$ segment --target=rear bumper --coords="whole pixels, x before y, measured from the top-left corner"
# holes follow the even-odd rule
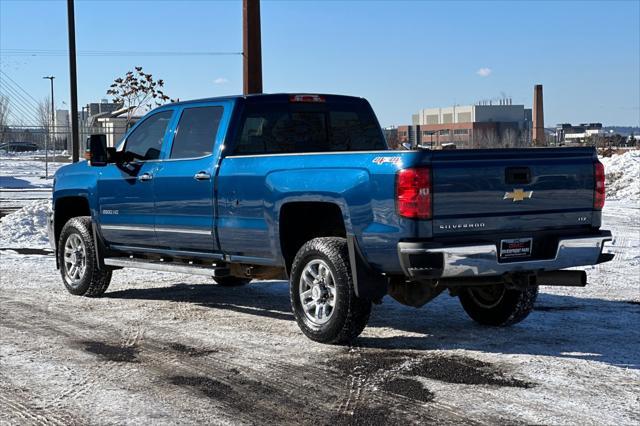
[[[402,269],[407,277],[415,279],[426,279],[456,277],[467,277],[494,276],[512,272],[537,271],[550,271],[577,266],[592,265],[606,261],[611,260],[611,256],[602,253],[604,243],[612,239],[610,231],[601,231],[597,234],[587,236],[565,237],[559,240],[555,257],[548,259],[504,262],[500,262],[498,256],[498,247],[494,244],[440,247],[434,247],[433,244],[420,242],[399,242],[398,247],[398,252]]]

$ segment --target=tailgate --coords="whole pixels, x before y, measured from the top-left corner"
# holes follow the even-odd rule
[[[434,151],[432,158],[433,194],[433,235],[454,235],[459,231],[505,231],[529,231],[573,227],[591,226],[594,195],[594,163],[597,159],[594,148],[554,148],[547,149],[471,150],[449,151]]]

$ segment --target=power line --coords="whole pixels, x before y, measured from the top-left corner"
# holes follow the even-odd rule
[[[37,106],[31,105],[29,103],[17,90],[9,85],[4,81],[0,81],[0,87],[4,87],[4,90],[10,94],[12,99],[16,102],[22,107],[26,110],[32,112],[37,111]]]
[[[18,99],[14,97],[9,97],[10,101],[12,102],[9,104],[21,114],[25,116],[37,117],[37,115],[26,106]]]
[[[12,118],[11,121],[13,124],[14,122],[13,127],[40,127],[38,124],[32,123],[25,121],[15,114],[13,111],[9,110],[8,113],[9,118],[13,117]]]
[[[31,102],[22,96],[24,95],[21,94],[14,88],[4,81],[0,81],[0,87],[4,86],[7,91],[11,92],[12,96],[17,98],[17,100],[22,102],[28,109],[37,109],[37,107],[32,104],[29,103]]]
[[[96,57],[119,56],[143,56],[147,57],[154,56],[240,56],[244,53],[235,51],[122,51],[100,50],[85,50],[76,52],[78,56],[92,56]],[[0,53],[5,56],[68,56],[68,50],[28,49],[0,49]]]
[[[0,88],[6,93],[11,102],[12,107],[14,107],[18,112],[26,117],[37,118],[38,114],[37,112],[38,108],[32,104],[30,104],[30,101],[23,96],[17,89],[13,87],[4,79],[0,79]]]
[[[16,86],[23,92],[34,102],[37,104],[38,102],[34,97],[30,95],[28,91],[27,91],[23,88],[8,75],[3,71],[0,68],[0,74],[4,75],[6,78]]]
[[[33,115],[24,111],[21,107],[14,103],[11,103],[9,108],[9,112],[12,113],[15,111],[14,115],[17,114],[24,120],[33,121],[37,121]]]

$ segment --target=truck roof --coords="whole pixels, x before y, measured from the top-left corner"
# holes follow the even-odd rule
[[[303,93],[285,93],[263,94],[237,95],[232,95],[217,97],[204,98],[177,102],[163,105],[163,106],[182,105],[232,100],[249,99],[255,102],[284,101],[288,101],[291,96],[302,95],[306,95],[319,96],[333,100],[364,99],[361,97],[333,94],[311,93],[305,92]]]

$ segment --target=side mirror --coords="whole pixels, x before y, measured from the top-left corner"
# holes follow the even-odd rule
[[[106,140],[106,135],[102,134],[98,134],[89,136],[87,140],[87,149],[85,153],[85,157],[89,162],[91,166],[104,166],[110,162],[109,159],[108,150]]]

